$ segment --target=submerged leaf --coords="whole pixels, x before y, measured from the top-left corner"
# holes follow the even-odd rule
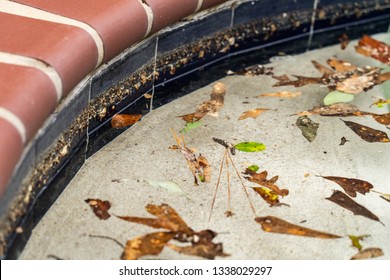
[[[237,119],[239,120],[243,120],[248,118],[252,118],[256,119],[259,115],[268,110],[270,110],[271,109],[261,108],[255,108],[257,109],[253,109],[243,112],[242,115]]]
[[[171,192],[176,193],[183,193],[183,190],[175,183],[171,181],[165,180],[147,180],[147,181],[151,186],[155,187],[159,187],[164,188]]]
[[[339,91],[333,91],[329,93],[326,96],[323,101],[326,106],[331,105],[337,103],[346,103],[351,101],[354,99],[354,95],[347,93]]]
[[[150,255],[159,255],[166,245],[176,234],[172,232],[155,232],[138,237],[132,240],[128,240],[126,244],[125,249],[121,257],[122,260],[136,260],[143,256]]]
[[[196,122],[186,122],[185,127],[178,132],[183,133],[185,133],[191,130],[199,127],[202,126],[202,122],[198,121],[194,121]]]
[[[109,218],[110,218],[111,215],[108,212],[108,211],[111,207],[111,203],[108,201],[103,201],[99,199],[86,199],[85,202],[89,204],[93,211],[95,215],[101,219],[105,220]]]
[[[362,248],[361,243],[360,245],[360,241],[364,240],[364,238],[371,236],[369,235],[362,235],[358,236],[352,235],[347,236],[349,237],[352,242],[352,246],[353,246],[359,250],[359,252]]]
[[[341,191],[334,191],[334,192],[331,197],[325,199],[332,201],[342,207],[351,211],[356,215],[360,215],[365,217],[376,221],[381,222],[378,217],[366,208],[353,200]]]
[[[373,258],[383,256],[384,254],[381,248],[368,248],[366,249],[362,250],[351,258],[351,260],[357,260]]]
[[[270,97],[287,98],[294,98],[299,96],[303,93],[301,92],[296,92],[284,91],[280,91],[282,92],[265,93],[261,94],[255,97]]]
[[[390,140],[388,136],[385,132],[368,127],[354,122],[341,120],[352,130],[361,138],[366,141],[371,143],[374,142],[381,142],[383,143],[390,142]]]
[[[258,152],[262,151],[266,149],[266,147],[263,143],[253,142],[242,142],[235,145],[234,148],[240,151],[247,152]]]
[[[296,122],[297,127],[302,131],[302,135],[310,142],[314,141],[315,137],[316,137],[319,124],[314,122],[309,118],[306,116],[299,116]]]
[[[323,178],[334,182],[341,186],[348,195],[352,197],[356,197],[357,193],[357,192],[364,195],[366,193],[370,192],[370,191],[373,187],[374,186],[370,183],[366,181],[361,180],[352,178],[339,177],[333,176],[320,176]]]
[[[341,238],[341,236],[336,235],[318,231],[314,230],[308,228],[293,224],[273,216],[267,216],[263,217],[258,217],[254,220],[261,225],[264,231],[269,232],[287,234],[300,236],[311,237],[328,239]]]
[[[111,126],[114,128],[123,128],[132,125],[140,120],[142,116],[142,114],[118,114],[114,115],[111,121]]]

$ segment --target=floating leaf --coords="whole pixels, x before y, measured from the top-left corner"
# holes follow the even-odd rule
[[[136,260],[143,256],[150,255],[157,255],[161,253],[165,246],[176,234],[172,232],[155,232],[138,237],[132,240],[128,240],[126,244],[125,249],[121,257],[122,260]]]
[[[341,191],[334,191],[334,192],[331,197],[325,199],[332,201],[342,207],[351,211],[356,215],[360,215],[365,217],[376,221],[381,222],[378,217],[366,208],[363,206],[357,203]]]
[[[385,132],[368,127],[354,122],[341,120],[348,126],[348,127],[356,133],[359,137],[368,142],[381,142],[383,143],[390,142],[390,140]]]
[[[111,207],[111,203],[108,201],[103,201],[99,199],[86,199],[85,202],[89,204],[96,216],[100,218],[100,219],[107,220],[111,216],[108,212],[108,211]]]
[[[213,87],[212,92],[210,96],[210,100],[204,102],[198,106],[196,111],[197,112],[180,116],[178,117],[180,117],[187,122],[194,122],[198,121],[204,117],[204,116],[209,115],[215,116],[220,109],[221,109],[224,104],[224,97],[226,93],[226,85],[220,82],[217,82]]]
[[[346,93],[339,91],[333,91],[329,93],[328,93],[324,99],[323,101],[326,106],[331,105],[337,103],[346,103],[351,101],[354,99],[354,95],[347,93]]]
[[[244,176],[244,178],[250,181],[258,184],[262,186],[266,187],[274,192],[274,194],[283,196],[287,196],[290,192],[286,189],[281,189],[275,184],[278,179],[278,176],[275,176],[268,180],[267,177],[269,172],[265,171],[265,170],[259,173],[254,172],[247,168],[244,173],[246,175],[250,175],[248,176]]]
[[[171,192],[176,193],[183,193],[182,189],[175,183],[171,181],[165,180],[147,180],[147,181],[151,186],[155,187],[159,187],[164,188]]]
[[[299,116],[296,122],[297,127],[302,131],[302,135],[310,142],[312,142],[315,138],[317,134],[317,129],[318,131],[319,124],[314,122],[309,118],[306,116]]]
[[[318,231],[314,230],[308,228],[293,224],[273,216],[267,216],[263,217],[258,217],[254,220],[261,225],[264,231],[269,232],[287,234],[300,236],[311,237],[328,239],[341,238],[341,236],[336,235]]]
[[[296,92],[284,91],[280,91],[282,92],[265,93],[261,94],[255,97],[270,97],[287,98],[294,98],[299,96],[303,93],[301,92]]]
[[[271,109],[261,108],[255,108],[257,109],[253,109],[243,112],[242,115],[237,119],[239,120],[243,120],[251,117],[252,118],[256,119],[260,114]]]
[[[258,152],[263,151],[267,148],[266,147],[263,143],[253,142],[242,142],[235,145],[234,148],[240,151],[247,152]]]
[[[366,249],[362,250],[351,258],[351,260],[357,260],[373,258],[383,256],[384,254],[381,248],[368,248]]]
[[[360,241],[364,240],[364,238],[371,236],[369,235],[362,235],[358,236],[352,235],[347,236],[349,237],[352,242],[352,246],[353,246],[359,250],[359,252],[362,248],[361,243],[360,245]]]
[[[372,37],[366,35],[365,34],[359,42],[358,41],[358,46],[355,47],[356,51],[357,52],[365,56],[371,57],[384,63],[388,65],[390,65],[390,46],[385,43],[372,38]]]
[[[111,121],[111,126],[114,128],[123,128],[132,125],[140,120],[142,116],[142,114],[118,114],[114,115]]]
[[[341,177],[331,176],[320,176],[323,178],[334,182],[341,186],[348,195],[352,197],[356,197],[357,193],[357,192],[364,195],[366,193],[370,192],[370,191],[373,187],[373,185],[369,182],[357,179]]]
[[[199,127],[202,126],[202,123],[198,121],[194,122],[186,122],[185,126],[181,131],[180,129],[180,133],[185,133],[191,130]]]

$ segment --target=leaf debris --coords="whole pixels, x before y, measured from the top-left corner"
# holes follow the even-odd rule
[[[362,250],[352,257],[351,260],[357,260],[373,258],[383,256],[384,254],[381,248],[368,248],[366,249]]]
[[[314,141],[315,138],[317,134],[317,131],[319,127],[319,123],[313,122],[309,117],[305,116],[299,116],[296,122],[297,127],[301,130],[303,136],[310,142]]]
[[[110,202],[106,200],[104,201],[100,199],[95,199],[90,198],[85,200],[85,202],[89,204],[93,211],[96,216],[103,220],[105,220],[109,219],[111,215],[108,212],[108,211],[111,207],[111,203]]]

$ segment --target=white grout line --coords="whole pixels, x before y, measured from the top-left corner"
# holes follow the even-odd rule
[[[96,67],[100,66],[102,64],[104,57],[104,44],[101,37],[96,30],[89,25],[83,22],[52,13],[39,9],[10,1],[0,1],[0,12],[16,15],[24,17],[36,19],[45,21],[67,25],[77,27],[82,29],[88,33],[91,36],[95,43],[98,51],[98,55]]]
[[[27,134],[25,126],[18,116],[17,118],[15,114],[4,108],[0,107],[0,117],[10,123],[18,132],[21,138],[23,146],[26,143],[27,139]]]
[[[154,15],[153,11],[149,5],[147,4],[145,0],[138,0],[143,7],[146,13],[148,21],[148,25],[147,29],[143,38],[145,38],[149,35],[150,35],[153,25],[154,19]]]
[[[8,64],[34,68],[41,71],[47,75],[52,82],[55,88],[57,100],[57,103],[61,99],[63,90],[62,81],[61,77],[55,69],[38,59],[23,56],[4,52],[0,52],[0,63],[4,63]]]
[[[204,0],[198,0],[198,3],[196,8],[194,12],[195,13],[197,13],[202,7]]]

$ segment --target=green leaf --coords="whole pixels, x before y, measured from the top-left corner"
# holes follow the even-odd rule
[[[171,192],[178,193],[183,193],[183,190],[175,183],[171,181],[163,180],[147,180],[147,181],[151,186],[155,187],[159,187],[164,188]]]
[[[236,144],[234,147],[238,150],[245,152],[258,152],[262,151],[266,149],[266,147],[263,143],[253,142],[243,142]]]
[[[247,168],[247,169],[252,170],[250,171],[257,172],[259,170],[259,166],[257,165],[252,165]]]
[[[354,99],[354,95],[352,94],[346,93],[339,91],[334,91],[327,94],[323,101],[326,106],[331,105],[337,103],[346,103],[351,101]]]
[[[360,251],[362,248],[362,244],[361,246],[360,241],[367,237],[369,237],[369,235],[363,235],[359,236],[349,235],[350,240],[352,241],[352,245]]]
[[[198,121],[194,122],[187,122],[184,128],[179,131],[181,133],[185,133],[191,130],[201,126],[202,124],[202,122]]]

